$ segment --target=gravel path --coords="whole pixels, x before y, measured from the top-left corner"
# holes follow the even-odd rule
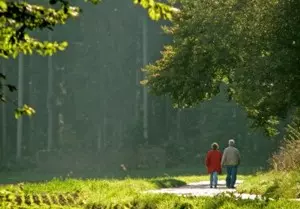
[[[186,185],[181,187],[175,188],[168,188],[156,190],[151,190],[147,192],[154,193],[167,193],[171,194],[189,196],[189,195],[194,196],[208,196],[212,197],[223,193],[233,193],[235,196],[240,197],[244,199],[251,199],[260,198],[260,196],[248,194],[241,194],[237,193],[235,189],[230,189],[226,188],[226,185],[224,180],[220,180],[219,183],[218,188],[211,188],[209,187],[209,183],[208,181],[204,181],[192,183]],[[239,180],[238,180],[236,184],[237,185],[243,182]]]

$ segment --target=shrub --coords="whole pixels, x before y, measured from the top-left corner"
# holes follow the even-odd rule
[[[300,121],[298,118],[295,122],[295,119],[292,124],[287,126],[287,133],[285,138],[284,139],[282,144],[277,152],[273,154],[272,158],[270,159],[271,161],[271,165],[275,171],[282,171],[295,170],[299,168],[300,168]]]

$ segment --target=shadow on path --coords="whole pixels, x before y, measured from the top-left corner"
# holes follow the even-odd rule
[[[209,183],[209,181],[204,181],[193,183],[176,188],[167,188],[156,190],[151,190],[147,192],[154,193],[164,193],[182,195],[202,196],[215,196],[219,194],[227,192],[231,192],[236,193],[236,189],[228,189],[224,180],[220,180],[218,183],[218,187],[216,188],[210,188]],[[240,184],[243,181],[237,181],[236,185]]]

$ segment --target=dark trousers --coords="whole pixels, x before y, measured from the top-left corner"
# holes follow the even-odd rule
[[[237,167],[239,166],[226,166],[227,173],[226,182],[226,186],[229,188],[233,188],[235,185],[237,177]]]

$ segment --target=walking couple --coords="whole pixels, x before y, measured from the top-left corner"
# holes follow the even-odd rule
[[[225,167],[227,172],[226,183],[227,188],[235,188],[235,184],[237,175],[237,169],[240,163],[240,154],[239,150],[235,147],[235,141],[231,138],[228,143],[228,147],[224,149],[223,156],[222,154],[219,150],[219,146],[216,142],[211,145],[212,150],[208,151],[205,162],[208,172],[210,175],[210,188],[217,188],[218,182],[218,174],[222,174],[222,167]]]

